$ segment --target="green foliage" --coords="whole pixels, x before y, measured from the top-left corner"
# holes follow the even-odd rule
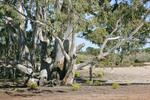
[[[99,85],[99,81],[95,81],[93,84],[94,86],[98,86]]]
[[[148,48],[143,49],[143,53],[144,51],[150,54],[150,47]]]
[[[8,84],[4,84],[3,87],[5,88],[9,88],[11,86]]]
[[[132,83],[127,83],[127,87],[128,86],[132,85]]]
[[[134,60],[135,63],[139,63],[148,62],[150,58],[150,54],[147,52],[141,52],[136,54],[136,58]]]
[[[107,59],[103,59],[99,61],[96,65],[96,67],[109,67],[118,66],[120,62],[120,58],[118,54],[113,53],[109,55],[105,58]]]
[[[4,16],[5,12],[3,8],[1,8],[0,11],[0,15],[1,17]]]
[[[96,76],[96,72],[92,72],[94,73],[92,74]]]
[[[17,92],[18,90],[18,88],[16,88],[12,91]]]
[[[143,66],[147,66],[143,63],[133,63],[132,65],[135,67]]]
[[[100,26],[100,28],[93,30],[95,31],[90,32],[85,35],[84,36],[89,40],[96,44],[101,44],[104,40],[106,37],[108,33],[107,33],[105,28],[102,26]]]
[[[113,83],[112,85],[113,89],[115,89],[119,87],[119,84],[117,83]]]
[[[16,11],[10,6],[3,4],[4,5],[0,5],[0,18],[3,18],[4,16],[8,16],[14,19],[14,23],[17,19],[17,22],[21,22],[22,19],[20,13],[19,15],[17,11]]]
[[[75,73],[75,77],[78,77],[79,75],[79,71],[76,71]]]
[[[85,53],[89,55],[97,56],[99,53],[99,49],[96,49],[92,47],[88,47],[87,46],[86,51]]]
[[[52,33],[56,34],[62,41],[66,38],[70,38],[71,34],[67,35],[67,29],[68,25],[73,25],[73,33],[80,33],[78,35],[100,46],[101,46],[104,41],[115,28],[116,23],[119,18],[124,15],[120,22],[116,32],[111,37],[121,36],[119,40],[108,41],[105,47],[104,52],[108,51],[124,38],[128,37],[131,33],[141,22],[143,16],[149,9],[144,5],[142,0],[135,0],[131,1],[119,0],[121,1],[115,0],[112,4],[111,0],[73,0],[70,2],[67,0],[63,0],[62,7],[60,10],[59,8],[54,0],[50,0],[49,2],[40,0],[36,1],[37,0],[25,0],[22,2],[24,13],[25,11],[27,16],[33,20],[37,21],[40,26],[41,29],[45,39],[46,38],[50,39]],[[37,30],[36,23],[27,19],[22,21],[22,16],[17,11],[16,12],[12,6],[16,7],[19,1],[11,0],[3,0],[0,5],[0,24],[1,28],[9,25],[5,25],[5,18],[13,18],[9,22],[12,28],[13,33],[9,35],[7,32],[9,32],[8,28],[2,29],[0,33],[0,48],[2,48],[0,51],[1,52],[7,51],[7,54],[1,54],[3,55],[12,56],[12,58],[21,58],[23,57],[18,57],[19,53],[22,52],[18,46],[21,45],[20,40],[22,40],[22,37],[18,36],[20,29],[19,25],[25,23],[25,29],[23,30],[26,34],[23,35],[26,37],[24,44],[28,46],[32,56],[33,54],[34,46],[33,44],[35,40],[34,37]],[[101,60],[95,65],[99,67],[116,66],[120,66],[120,56],[119,52],[123,51],[123,55],[126,57],[123,60],[123,66],[125,65],[129,66],[134,62],[139,62],[150,61],[150,57],[147,56],[149,50],[146,50],[147,54],[141,55],[137,54],[137,57],[132,56],[128,57],[134,50],[138,48],[143,46],[146,42],[146,37],[149,36],[149,32],[150,22],[145,22],[144,26],[139,30],[137,34],[134,35],[133,39],[140,39],[140,42],[128,41],[124,46],[120,46],[116,55],[116,51],[104,59]],[[83,56],[84,52],[79,52],[79,56],[76,61],[76,63],[83,62],[88,59],[99,54],[99,49],[95,49],[91,47],[88,47],[85,53],[88,54]],[[41,51],[41,47],[37,46],[36,53],[36,61],[35,63],[40,61],[38,57],[39,57],[39,51]],[[53,42],[49,44],[51,45],[45,48],[49,49],[47,52],[52,51],[51,49],[54,48],[56,41]],[[48,26],[43,25],[38,21],[45,22]],[[75,72],[75,77],[79,77],[79,72]],[[101,77],[104,73],[102,72],[99,76]],[[46,21],[41,18],[45,18],[46,16]],[[28,27],[30,22],[31,28]],[[38,46],[40,40],[38,38]],[[26,30],[29,28],[28,32]],[[46,12],[42,11],[46,10]],[[57,55],[55,54],[53,57]],[[10,4],[13,6],[8,5]],[[44,12],[44,17],[43,15]],[[17,59],[12,59],[15,60]],[[34,89],[34,84],[33,87]]]
[[[89,8],[93,9],[88,11],[92,12],[90,14],[94,16],[93,18],[89,17],[89,23],[92,25],[87,25],[85,32],[83,32],[82,36],[87,39],[91,41],[91,42],[99,45],[100,47],[106,38],[113,30],[115,27],[117,21],[123,14],[124,16],[120,22],[120,26],[118,27],[118,31],[113,34],[113,37],[120,36],[120,35],[124,38],[128,37],[133,30],[139,25],[141,21],[141,17],[142,17],[144,13],[142,12],[146,12],[148,9],[143,4],[140,0],[128,1],[120,1],[118,4],[117,0],[112,4],[110,2],[111,0],[110,1],[106,0],[94,0],[95,2],[95,6],[93,7],[94,6],[89,7]],[[147,30],[150,25],[147,21],[144,25],[134,37],[141,40],[140,42],[135,41],[131,41],[121,46],[121,47],[125,48],[124,52],[123,54],[125,55],[137,48],[139,48],[145,44],[146,37],[149,35],[149,32],[144,30]],[[104,50],[107,51],[109,50],[121,40],[114,40],[112,41],[108,41],[106,46]],[[96,5],[97,1],[99,5]],[[119,62],[115,63],[118,64],[119,64]],[[97,12],[94,14],[92,13]],[[124,49],[119,49],[122,50]],[[141,36],[142,34],[142,38]],[[143,32],[145,33],[142,33]]]
[[[101,86],[103,84],[101,82],[97,81],[96,81],[92,84],[95,86]]]
[[[99,85],[102,86],[102,83],[100,81]]]
[[[81,54],[83,55],[77,54],[78,58],[79,60],[80,58],[80,62],[83,62],[91,58],[92,57],[94,56],[89,55],[85,55]]]
[[[78,57],[76,60],[76,64],[79,64],[80,63],[80,59]]]
[[[90,85],[88,84],[92,84],[92,81],[88,80],[87,79],[86,84]]]
[[[12,91],[17,92],[23,92],[25,91],[17,88],[16,88]]]
[[[18,87],[20,85],[17,83],[15,83],[14,86]]]
[[[30,83],[29,86],[30,90],[32,90],[36,89],[36,85],[34,83]]]
[[[72,84],[72,89],[73,91],[77,91],[78,90],[80,86],[76,84]]]
[[[98,73],[99,78],[100,77],[104,76],[103,75],[102,71],[101,73]]]

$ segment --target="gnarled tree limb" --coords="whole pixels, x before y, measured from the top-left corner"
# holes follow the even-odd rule
[[[85,45],[85,43],[83,43],[81,44],[76,47],[76,51],[78,51],[84,47]]]

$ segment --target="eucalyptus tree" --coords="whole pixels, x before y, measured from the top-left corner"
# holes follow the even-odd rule
[[[114,23],[118,18],[119,20],[119,16],[123,16],[123,17],[119,26],[118,25],[118,30],[114,32],[113,36],[120,36],[120,40],[108,41],[106,46],[104,50],[107,51],[108,51],[115,45],[122,39],[128,37],[133,30],[138,25],[141,18],[142,18],[143,12],[150,8],[148,8],[148,6],[150,2],[147,0],[139,1],[141,0],[124,0],[120,1],[118,0],[114,0],[112,3],[112,0],[103,0],[99,1],[99,6],[101,6],[102,10],[96,9],[97,5],[96,7],[89,10],[89,15],[92,16],[88,18],[91,22],[88,23],[92,23],[94,27],[94,28],[87,26],[87,29],[80,34],[80,37],[83,37],[89,40],[93,43],[98,44],[100,48],[107,37],[113,30],[115,27]],[[141,47],[147,43],[147,41],[146,41],[149,36],[149,30],[150,32],[149,25],[149,21],[147,21],[143,26],[133,38],[134,38],[132,41],[128,41],[123,45],[116,49],[120,52],[121,63],[123,59],[123,55],[129,54],[133,50]],[[97,10],[92,10],[95,9]]]
[[[130,4],[124,1],[119,3],[115,6],[110,5],[111,0],[49,0],[1,0],[0,13],[1,17],[0,22],[1,20],[5,28],[7,28],[8,35],[11,40],[9,43],[13,43],[17,48],[17,53],[13,53],[19,56],[19,58],[15,60],[14,58],[8,59],[8,63],[7,68],[16,68],[20,70],[28,76],[25,80],[25,84],[30,82],[34,82],[39,81],[39,85],[44,85],[48,83],[52,85],[56,85],[61,83],[66,85],[73,83],[74,75],[77,70],[89,64],[93,66],[98,59],[102,59],[124,43],[128,41],[137,39],[136,35],[141,34],[142,27],[146,27],[145,30],[148,31],[147,26],[148,28],[149,23],[145,22],[146,19],[150,13],[149,9],[143,6],[143,2],[138,0],[129,2]],[[79,32],[81,33],[92,42],[97,42],[100,46],[99,54],[96,56],[80,64],[75,64],[76,58],[76,51],[80,50],[84,45],[84,43],[76,47],[76,39]],[[34,75],[34,71],[36,63],[36,55],[41,55],[40,56],[40,63],[41,65],[39,78],[35,79]],[[93,16],[87,20],[87,15]],[[111,40],[116,42],[110,42]],[[51,48],[49,51],[49,46]],[[40,51],[39,54],[36,53]]]

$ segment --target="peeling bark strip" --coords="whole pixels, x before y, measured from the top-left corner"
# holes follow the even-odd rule
[[[81,44],[76,47],[76,51],[78,51],[84,47],[85,45],[85,43],[83,43]]]
[[[26,66],[19,64],[15,64],[17,65],[12,65],[14,66],[10,65],[6,66],[6,68],[16,68],[22,72],[28,75],[30,75],[34,72],[33,71],[32,67],[26,67]]]

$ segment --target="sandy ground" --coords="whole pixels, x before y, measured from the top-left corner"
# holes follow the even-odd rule
[[[28,88],[17,88],[18,92],[13,90],[17,89],[15,87],[7,88],[2,88],[2,83],[1,81],[0,88],[0,100],[150,100],[150,66],[148,62],[148,66],[138,67],[115,68],[94,68],[93,71],[94,72],[98,73],[97,74],[102,71],[104,71],[104,76],[100,78],[94,76],[94,78],[92,79],[102,81],[104,85],[100,86],[95,86],[85,85],[85,83],[76,83],[80,85],[80,88],[76,91],[72,91],[72,87],[70,86],[44,87],[39,87],[35,90],[31,91],[28,90]],[[89,79],[89,75],[88,74],[89,71],[88,67],[85,67],[84,69],[80,71],[80,78],[84,80],[81,81]],[[120,83],[120,86],[116,89],[112,89],[114,88],[110,85],[115,82]],[[132,85],[128,86],[127,87],[126,83],[132,83]]]
[[[115,83],[113,82],[122,83],[150,83],[150,63],[144,63],[148,66],[132,67],[134,66],[128,67],[124,67],[118,68],[120,67],[110,68],[93,68],[93,72],[97,72],[95,73],[97,74],[101,72],[104,71],[104,76],[101,78],[99,79],[105,81],[107,83]],[[83,73],[87,72],[87,74],[83,74],[83,77],[87,77],[89,76],[88,72],[89,74],[89,66],[88,66],[84,68],[82,68],[84,69],[80,72]]]

